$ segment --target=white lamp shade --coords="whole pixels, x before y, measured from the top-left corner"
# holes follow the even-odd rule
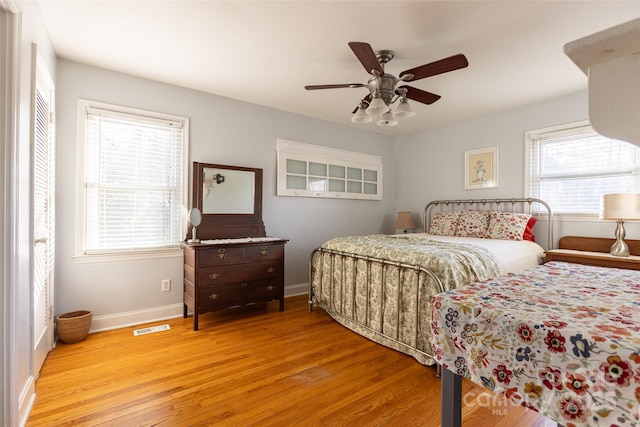
[[[388,107],[379,95],[378,97],[374,97],[366,111],[368,113],[372,115],[377,115],[387,110],[389,108]]]
[[[415,116],[416,112],[412,110],[411,106],[406,99],[403,99],[399,104],[393,114],[395,118],[407,118]]]
[[[372,121],[374,119],[369,115],[367,114],[364,108],[358,108],[355,114],[352,116],[351,121],[355,123],[368,123]]]
[[[602,195],[601,202],[600,219],[611,220],[640,220],[640,193],[619,193],[615,194],[610,194]]]
[[[377,124],[383,126],[393,126],[397,125],[398,121],[394,118],[393,114],[389,110],[381,115]]]

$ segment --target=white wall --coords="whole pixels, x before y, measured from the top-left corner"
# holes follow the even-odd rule
[[[190,161],[263,168],[263,217],[267,234],[289,239],[286,249],[285,287],[291,293],[293,286],[307,282],[309,252],[329,238],[340,235],[392,232],[395,209],[396,169],[395,160],[395,142],[393,138],[255,105],[59,59],[57,73],[57,188],[56,313],[89,308],[97,318],[169,306],[181,310],[182,298],[182,258],[84,264],[74,261],[76,133],[76,101],[81,98],[189,117],[190,121]],[[382,156],[384,168],[384,201],[346,200],[276,197],[276,142],[278,138],[362,152]],[[172,279],[172,292],[160,292],[161,279]]]
[[[425,204],[430,200],[443,199],[471,199],[524,196],[525,132],[555,125],[588,119],[588,97],[586,91],[568,95],[468,121],[437,127],[397,140],[398,183],[397,210],[412,210],[416,218],[421,218]],[[464,152],[468,150],[496,146],[500,147],[500,179],[499,188],[472,190],[464,190]],[[555,247],[559,238],[565,235],[589,236],[614,238],[615,224],[595,219],[579,219],[575,218],[557,219],[554,234]],[[626,223],[627,237],[631,239],[640,239],[640,230],[637,223]],[[536,228],[536,235],[544,246],[546,242],[541,222]]]

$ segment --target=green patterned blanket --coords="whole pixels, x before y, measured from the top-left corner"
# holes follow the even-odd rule
[[[312,259],[312,287],[314,303],[328,312],[335,320],[352,330],[376,342],[411,355],[425,365],[433,364],[431,348],[429,297],[439,291],[434,281],[424,274],[418,276],[415,269],[399,269],[395,266],[387,266],[321,252]],[[499,275],[498,262],[489,250],[478,246],[434,241],[424,237],[375,235],[333,238],[326,242],[321,248],[412,265],[421,266],[433,272],[440,280],[446,290],[452,289]]]

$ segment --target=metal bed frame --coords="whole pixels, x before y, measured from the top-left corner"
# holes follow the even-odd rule
[[[419,265],[412,265],[385,259],[344,252],[318,247],[312,251],[309,257],[308,309],[311,313],[315,304],[313,289],[313,280],[314,272],[313,261],[318,255],[327,254],[330,258],[330,295],[329,299],[330,309],[342,314],[345,308],[341,302],[338,308],[333,297],[333,283],[335,269],[342,269],[341,277],[344,277],[345,263],[363,261],[366,266],[364,270],[366,289],[365,315],[363,320],[348,318],[367,330],[380,334],[400,347],[418,353],[422,356],[435,362],[434,356],[399,340],[399,328],[401,312],[399,308],[400,295],[403,289],[401,277],[408,272],[414,272],[417,289],[427,276],[433,281],[438,292],[444,292],[445,288],[438,276],[428,269]],[[531,215],[541,213],[539,206],[543,206],[548,216],[548,248],[553,246],[553,214],[549,205],[540,199],[532,198],[513,198],[509,199],[478,199],[456,200],[438,200],[430,202],[425,206],[423,216],[423,230],[427,232],[436,211],[452,211],[481,208],[482,211],[496,210],[527,213]],[[369,297],[372,281],[371,272],[374,265],[380,266],[383,284],[388,273],[384,266],[394,267],[398,280],[396,300],[398,304],[396,311],[396,333],[394,337],[384,333],[384,316],[380,315],[379,325],[373,325],[368,321],[370,312]],[[356,273],[353,278],[352,313],[355,308],[356,281],[359,276],[356,269]],[[420,315],[420,292],[416,292],[416,320]],[[320,294],[322,291],[322,279],[324,272],[320,270]],[[343,280],[340,284],[341,294],[344,292],[345,284]],[[420,330],[416,321],[416,342]],[[436,374],[440,376],[441,368],[438,364]],[[385,298],[381,298],[381,309],[382,311]],[[537,203],[538,209],[533,208]]]

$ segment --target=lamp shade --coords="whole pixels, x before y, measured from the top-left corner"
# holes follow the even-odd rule
[[[377,123],[378,125],[385,126],[394,126],[398,124],[398,122],[394,117],[392,113],[388,110],[388,111],[380,115],[379,119]]]
[[[374,96],[373,100],[370,102],[369,106],[366,111],[368,113],[374,116],[384,112],[384,111],[388,110],[388,107],[382,98],[378,95],[379,96]]]
[[[410,105],[406,99],[402,99],[396,109],[393,113],[394,117],[399,118],[407,118],[415,116],[416,113],[412,109]]]
[[[397,219],[395,225],[395,229],[415,229],[416,227],[412,217],[412,212],[397,212]]]
[[[372,121],[374,119],[369,115],[368,115],[363,107],[359,107],[354,115],[352,116],[351,121],[355,123],[368,123]]]
[[[619,193],[615,194],[608,194],[602,195],[601,200],[600,219],[611,220],[640,220],[640,193]]]

